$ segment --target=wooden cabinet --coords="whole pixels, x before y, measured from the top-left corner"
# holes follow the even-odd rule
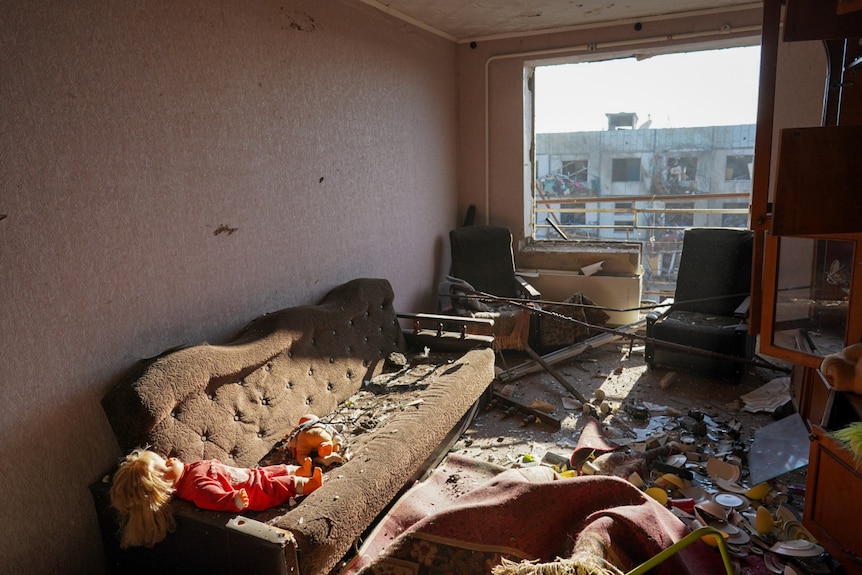
[[[858,160],[862,146],[862,82],[855,78],[862,75],[862,0],[787,0],[783,10],[781,0],[764,0],[761,83],[752,202],[752,227],[755,231],[755,244],[752,305],[762,353],[816,370],[824,357],[862,339],[862,164]],[[781,42],[823,40],[825,65],[828,69],[821,126],[784,128],[773,141],[774,126],[771,112],[775,99],[777,56]],[[777,158],[770,162],[774,148]]]
[[[852,453],[829,433],[862,418],[862,396],[838,392],[832,388],[818,370],[800,366],[793,372],[793,383],[799,412],[810,425],[810,446],[803,523],[825,549],[837,559],[850,575],[862,575],[862,530],[856,527],[862,514],[862,469]]]
[[[774,235],[785,236],[854,234],[860,232],[860,214],[851,208],[859,206],[859,192],[862,188],[862,167],[851,158],[862,150],[862,124],[783,129],[780,135],[771,231]]]
[[[804,525],[850,574],[862,574],[862,558],[859,553],[862,548],[862,529],[858,528],[862,510],[862,475],[856,470],[857,466],[850,451],[843,447],[821,427],[812,425],[805,505],[803,513]]]
[[[831,436],[830,432],[862,419],[862,396],[835,392],[818,370],[823,357],[862,340],[862,164],[859,160],[862,143],[862,0],[764,0],[761,82],[751,214],[755,238],[752,308],[760,338],[760,352],[795,364],[793,379],[797,407],[810,428],[810,449],[803,523],[849,573],[862,575],[862,465],[853,459],[855,455]],[[773,114],[776,65],[780,42],[822,40],[828,71],[821,127],[791,127],[781,130],[773,142]]]

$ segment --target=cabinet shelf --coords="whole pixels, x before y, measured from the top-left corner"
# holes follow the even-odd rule
[[[862,165],[856,160],[862,147],[862,83],[855,78],[862,64],[862,0],[764,0],[761,82],[752,201],[752,226],[755,231],[755,273],[751,299],[760,338],[760,353],[793,362],[793,385],[797,408],[811,431],[803,523],[849,574],[862,575],[862,531],[850,528],[862,514],[862,473],[853,453],[829,433],[862,418],[862,396],[834,391],[819,370],[823,357],[862,339]],[[828,77],[823,99],[822,126],[783,129],[778,132],[776,156],[772,165],[777,56],[781,42],[822,40]]]

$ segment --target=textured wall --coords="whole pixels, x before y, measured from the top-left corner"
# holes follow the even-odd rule
[[[87,485],[109,468],[120,454],[98,402],[112,380],[133,362],[176,344],[223,341],[251,318],[282,307],[316,300],[332,286],[359,276],[387,277],[394,285],[398,310],[431,306],[447,232],[456,220],[457,98],[455,45],[351,0],[218,2],[195,0],[35,2],[12,0],[0,12],[0,227],[0,479],[7,489],[0,527],[7,535],[0,543],[0,573],[100,573],[103,559]]]

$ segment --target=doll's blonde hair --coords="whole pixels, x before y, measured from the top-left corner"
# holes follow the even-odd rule
[[[120,534],[120,545],[122,549],[132,546],[152,546],[165,538],[168,532],[173,530],[175,525],[172,512],[169,503],[174,492],[172,482],[165,479],[162,471],[156,467],[165,460],[153,451],[142,449],[136,449],[126,456],[113,476],[113,483],[110,490],[111,505],[119,512]]]

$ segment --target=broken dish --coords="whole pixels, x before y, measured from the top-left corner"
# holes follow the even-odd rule
[[[709,519],[703,523],[708,524],[714,520],[718,520],[726,522],[727,518],[727,512],[725,508],[713,501],[709,499],[695,503],[695,512],[703,519]]]
[[[710,524],[713,527],[727,534],[728,536],[726,540],[728,544],[737,545],[744,545],[750,542],[751,538],[746,532],[730,523],[723,521],[717,521]]]
[[[681,454],[676,454],[671,456],[667,458],[666,463],[674,467],[683,467],[687,461],[687,456],[683,453],[679,453]]]
[[[776,517],[785,523],[793,521],[797,521],[797,516],[788,508],[780,504],[775,513]]]
[[[711,457],[707,462],[706,469],[709,476],[714,480],[723,479],[730,482],[735,482],[741,477],[741,469],[737,466],[714,457]]]
[[[727,541],[730,544],[739,546],[748,544],[752,540],[748,533],[741,529],[739,532],[735,534],[730,536]]]
[[[797,540],[783,541],[775,543],[769,550],[779,554],[798,557],[810,557],[817,556],[824,552],[824,548],[807,540],[795,539]]]
[[[786,521],[783,526],[783,531],[785,539],[790,540],[805,540],[813,543],[817,543],[816,538],[798,521],[792,520],[790,521]]]
[[[725,491],[740,494],[745,494],[747,489],[734,481],[730,481],[719,477],[714,479],[714,483],[721,489]]]
[[[732,493],[723,492],[715,495],[713,499],[721,506],[726,509],[741,509],[749,506],[748,500],[742,496]]]

